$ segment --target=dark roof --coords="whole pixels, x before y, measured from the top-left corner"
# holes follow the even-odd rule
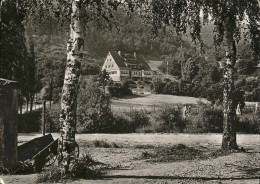
[[[133,64],[137,65],[142,66],[143,70],[151,70],[151,69],[144,57],[140,54],[136,54],[136,58],[134,55],[134,53],[123,53],[122,51],[120,56],[117,51],[110,51],[110,53],[114,59],[119,68],[127,68],[126,63]]]
[[[125,64],[125,60],[120,56],[119,56],[118,52],[114,51],[110,51],[110,53],[114,59],[119,68],[127,68],[127,66]]]
[[[143,55],[139,54],[137,54],[136,57],[140,65],[142,65],[144,68],[144,70],[151,70],[150,66],[148,64]]]

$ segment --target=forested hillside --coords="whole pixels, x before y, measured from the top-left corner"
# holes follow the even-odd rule
[[[217,54],[213,44],[213,24],[209,23],[202,28],[202,38],[205,44],[205,54],[201,54],[197,46],[184,34],[181,38],[177,36],[174,31],[168,28],[162,29],[156,34],[152,31],[152,27],[148,22],[144,22],[136,13],[129,14],[122,10],[115,12],[114,17],[110,23],[102,22],[90,22],[88,25],[88,30],[85,36],[84,56],[84,60],[82,64],[82,75],[94,75],[98,73],[106,55],[111,50],[120,50],[126,52],[137,52],[142,54],[148,59],[164,60],[163,64],[159,68],[162,73],[167,73],[167,61],[168,63],[168,73],[180,79],[187,78],[186,82],[191,83],[196,91],[193,95],[200,97],[201,96],[209,98],[220,98],[219,96],[211,97],[216,90],[221,92],[222,72],[218,63],[224,56],[224,51],[220,49]],[[45,88],[43,96],[47,99],[54,99],[58,100],[62,85],[66,58],[66,42],[67,38],[66,33],[55,27],[56,20],[51,20],[42,25],[42,29],[34,31],[32,26],[28,21],[27,28],[27,34],[33,37],[36,59],[38,76],[41,86]],[[249,96],[247,100],[254,101],[257,99],[256,87],[258,87],[256,78],[248,76],[257,76],[256,70],[253,66],[256,64],[253,60],[248,45],[241,41],[238,45],[238,56],[244,61],[237,64],[238,69],[237,81],[238,87],[246,92]],[[186,76],[193,72],[192,76]],[[195,65],[192,67],[188,66],[191,64]],[[193,57],[192,61],[188,59]],[[210,94],[207,93],[210,89]]]

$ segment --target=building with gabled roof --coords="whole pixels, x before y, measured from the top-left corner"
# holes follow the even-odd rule
[[[124,80],[128,80],[130,79],[134,81],[142,80],[143,81],[151,81],[152,79],[152,71],[150,67],[145,59],[142,54],[137,54],[136,52],[132,53],[124,53],[120,51],[109,51],[109,52],[102,67],[102,70],[106,70],[109,74],[113,81],[115,81],[119,82]]]

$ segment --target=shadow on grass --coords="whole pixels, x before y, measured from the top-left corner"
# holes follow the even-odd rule
[[[225,152],[219,149],[220,150],[209,151],[209,150],[205,153],[206,152],[199,149],[187,146],[183,144],[178,144],[176,145],[164,147],[157,147],[147,146],[135,147],[137,148],[148,149],[144,151],[143,151],[140,159],[146,159],[146,161],[153,162],[170,162],[181,161],[198,159],[199,160],[207,159],[216,158],[220,156],[226,156],[230,154],[230,152]]]
[[[250,177],[191,177],[173,176],[150,176],[152,175],[145,176],[127,175],[120,175],[108,176],[109,175],[101,177],[104,179],[116,179],[120,178],[131,179],[158,179],[163,180],[161,179],[174,180],[201,180],[205,181],[216,180],[251,180],[260,179],[260,176]]]
[[[114,100],[123,99],[134,99],[135,98],[147,96],[148,95],[141,95],[133,94],[131,95],[119,97],[113,97]]]

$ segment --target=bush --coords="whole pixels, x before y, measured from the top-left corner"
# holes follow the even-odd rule
[[[138,80],[137,83],[139,86],[144,85],[144,82],[140,80]]]
[[[187,126],[185,132],[190,133],[222,133],[223,131],[223,112],[221,108],[215,108],[209,105],[201,105],[200,108],[199,113],[195,116],[189,116]]]
[[[114,122],[112,127],[111,125],[111,129],[112,133],[129,133],[138,132],[138,128],[139,129],[148,125],[149,123],[149,117],[146,111],[140,110],[142,111],[138,111],[132,110],[129,112],[124,112],[119,114],[119,113],[114,115]]]
[[[163,83],[162,79],[157,77],[158,78],[154,78],[152,82],[152,87],[150,88],[152,88],[154,93],[162,93],[162,90],[165,85],[165,83]]]
[[[132,95],[132,91],[128,88],[125,87],[120,84],[116,85],[110,86],[108,88],[109,92],[112,97],[120,97]]]
[[[244,133],[250,133],[259,134],[260,132],[259,116],[256,114],[243,114],[239,116],[237,122],[237,132]]]
[[[0,174],[30,174],[34,173],[34,166],[31,162],[27,161],[23,161],[25,162],[19,162],[14,166],[11,168],[5,167],[5,166],[1,161],[0,164]]]
[[[61,107],[60,109],[60,103],[57,103],[52,106],[52,109],[47,109],[46,112],[46,132],[51,132],[49,133],[55,132],[59,132],[60,129],[59,128],[60,121],[59,120]]]
[[[76,162],[76,163],[73,168],[70,174],[71,174],[72,178],[77,179],[81,178],[82,179],[92,179],[97,178],[103,175],[104,173],[104,168],[101,168],[105,165],[99,162],[94,161],[91,157],[86,154],[83,154],[83,156],[79,158]]]
[[[21,133],[39,132],[40,131],[41,121],[42,113],[42,109],[38,109],[36,110],[31,112],[27,112],[23,114],[19,114],[18,117],[18,132]]]
[[[167,105],[163,105],[154,115],[154,120],[160,124],[159,128],[158,129],[159,132],[183,132],[184,129],[186,125],[186,122],[182,119],[181,112],[180,108],[176,109],[178,108],[171,106]]]
[[[81,85],[81,89],[79,93],[78,100],[77,124],[78,132],[82,133],[91,132],[91,133],[98,132],[98,133],[102,132],[106,132],[110,125],[113,120],[113,118],[111,110],[111,101],[110,96],[106,95],[102,89],[100,89],[100,88],[96,82],[92,80],[91,80],[86,82],[86,83]]]
[[[41,183],[42,182],[46,183],[47,182],[55,182],[55,183],[59,182],[63,180],[76,179],[95,179],[103,175],[104,173],[104,164],[95,161],[89,156],[85,154],[82,155],[75,163],[71,171],[65,176],[63,175],[61,169],[56,166],[51,167],[50,169],[42,173],[37,176],[37,182]]]

